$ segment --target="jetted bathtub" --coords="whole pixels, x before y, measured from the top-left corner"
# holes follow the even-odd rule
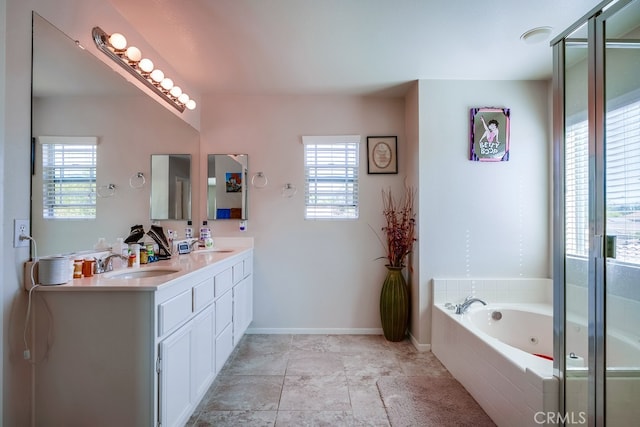
[[[469,392],[498,426],[539,426],[540,413],[558,412],[558,380],[553,374],[553,342],[552,305],[538,303],[524,304],[506,303],[482,305],[476,302],[463,314],[455,314],[455,310],[442,304],[435,304],[432,313],[432,351],[451,373]]]

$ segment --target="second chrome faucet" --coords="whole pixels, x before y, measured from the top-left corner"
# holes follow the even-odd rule
[[[461,304],[457,304],[455,307],[455,313],[458,314],[463,314],[468,309],[470,305],[476,302],[479,302],[483,304],[483,305],[487,305],[487,303],[479,298],[475,298],[471,296],[468,296]]]

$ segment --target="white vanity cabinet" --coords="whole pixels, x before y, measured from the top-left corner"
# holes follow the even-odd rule
[[[158,333],[161,340],[158,344],[156,369],[158,376],[158,424],[167,426],[182,425],[204,394],[215,377],[215,314],[213,302],[213,278],[210,277],[158,305]],[[171,334],[166,334],[175,329]]]
[[[252,249],[243,249],[232,255],[208,264],[199,259],[197,263],[180,265],[184,274],[165,283],[136,280],[136,286],[109,286],[106,278],[96,278],[82,286],[38,289],[35,297],[34,316],[35,346],[32,352],[35,365],[35,425],[148,426],[180,426],[186,423],[245,331],[252,317]],[[141,282],[158,285],[141,286]]]

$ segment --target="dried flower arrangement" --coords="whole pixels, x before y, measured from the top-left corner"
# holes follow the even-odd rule
[[[387,254],[388,266],[393,267],[404,267],[406,258],[412,251],[413,245],[416,240],[415,233],[415,226],[416,222],[414,209],[415,195],[415,190],[411,187],[405,187],[405,193],[402,198],[398,200],[393,197],[391,190],[382,190],[383,208],[383,214],[387,223],[382,229],[385,236],[385,249]]]

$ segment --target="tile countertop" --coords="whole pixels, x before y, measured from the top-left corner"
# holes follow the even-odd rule
[[[173,255],[170,259],[159,261],[133,268],[127,267],[100,274],[96,274],[88,278],[73,279],[64,284],[48,286],[37,286],[36,291],[155,291],[166,285],[170,285],[174,280],[182,278],[196,271],[215,263],[240,257],[253,248],[253,238],[224,239],[218,238],[214,250],[198,250],[189,254]],[[129,278],[122,278],[112,277],[125,273],[146,270],[159,270],[179,270],[175,272],[151,277]],[[25,289],[30,289],[32,284],[26,283]],[[27,274],[28,268],[24,268]]]

